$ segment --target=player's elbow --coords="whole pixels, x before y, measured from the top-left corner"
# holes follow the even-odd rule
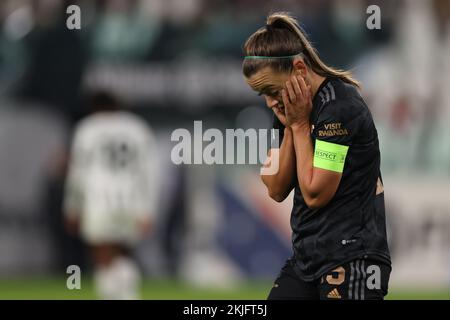
[[[324,197],[319,194],[315,194],[317,195],[304,196],[304,199],[306,204],[311,210],[315,210],[320,209],[324,207],[329,203],[330,199]]]
[[[277,202],[281,202],[285,200],[289,194],[289,190],[282,188],[280,184],[274,184],[276,185],[267,186],[268,193],[269,197],[276,201]]]
[[[268,193],[270,197],[271,198],[277,202],[281,202],[285,200],[287,196],[287,195],[281,192],[272,190],[268,190]]]
[[[286,191],[281,188],[281,184],[280,182],[275,180],[276,179],[268,179],[267,176],[262,176],[262,180],[266,186],[269,197],[276,201],[277,202],[281,202],[285,200],[288,195],[288,192],[284,192]]]
[[[325,205],[323,203],[316,198],[305,197],[305,202],[308,208],[312,210],[316,210],[321,208]]]

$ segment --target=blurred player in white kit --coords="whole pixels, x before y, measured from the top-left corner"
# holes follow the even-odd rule
[[[144,120],[130,112],[120,110],[119,102],[110,93],[98,92],[90,97],[90,106],[94,112],[79,123],[75,128],[65,192],[64,207],[67,227],[73,232],[78,232],[90,248],[94,265],[94,282],[98,296],[102,299],[139,299],[140,272],[138,266],[131,257],[131,250],[150,229],[155,215],[158,185],[157,172],[157,154],[154,136],[150,128]]]

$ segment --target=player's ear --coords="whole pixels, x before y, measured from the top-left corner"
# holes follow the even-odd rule
[[[307,76],[308,72],[308,68],[306,64],[302,58],[295,58],[293,61],[294,72],[297,73],[299,73],[301,76],[305,78]]]

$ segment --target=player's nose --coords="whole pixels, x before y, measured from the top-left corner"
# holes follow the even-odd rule
[[[270,109],[271,109],[277,105],[279,104],[278,100],[268,96],[265,96],[266,104]]]

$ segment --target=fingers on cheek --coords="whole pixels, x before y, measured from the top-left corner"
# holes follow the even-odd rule
[[[284,89],[283,88],[282,95],[282,99],[285,107],[287,107],[290,103],[289,99],[288,99],[286,90]]]
[[[286,87],[288,95],[288,97],[290,100],[294,100],[295,98],[294,90],[292,85],[291,82],[287,81],[286,83]]]
[[[302,89],[301,91],[300,85],[297,79],[298,78],[294,76],[292,81],[294,86],[294,90],[296,94],[301,95],[302,93]]]

